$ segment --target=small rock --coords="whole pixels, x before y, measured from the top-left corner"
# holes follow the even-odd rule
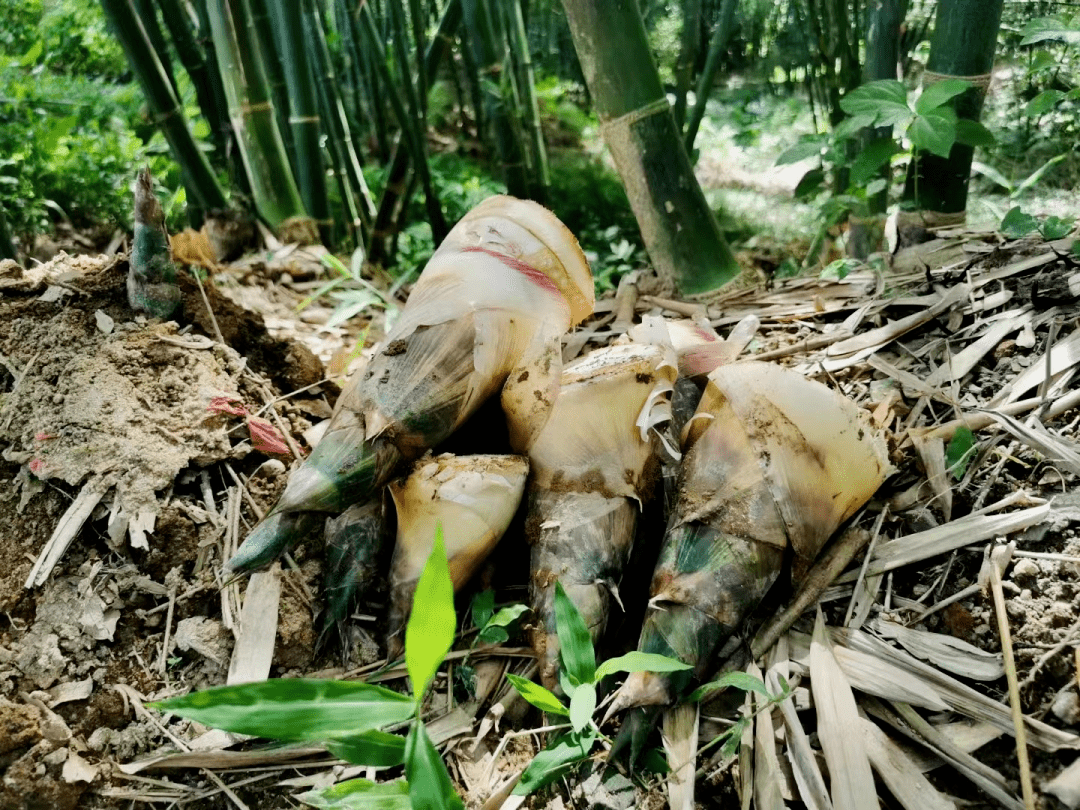
[[[1050,627],[1065,627],[1070,625],[1075,621],[1074,610],[1074,606],[1069,602],[1056,601],[1048,608],[1044,614]]]
[[[1071,725],[1077,724],[1080,720],[1080,697],[1075,689],[1070,689],[1059,694],[1055,699],[1051,707],[1052,713],[1066,724]]]
[[[1015,600],[1010,600],[1006,602],[1006,612],[1010,618],[1018,622],[1022,622],[1026,620],[1027,616],[1027,607],[1021,601]]]
[[[1012,570],[1012,579],[1023,586],[1027,586],[1034,585],[1037,578],[1041,573],[1039,566],[1034,560],[1027,558],[1021,558],[1014,563]]]

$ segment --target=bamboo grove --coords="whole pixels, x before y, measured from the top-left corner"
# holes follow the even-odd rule
[[[725,74],[749,69],[765,75],[768,90],[806,93],[820,130],[836,125],[845,117],[839,100],[866,81],[897,76],[946,6],[958,35],[976,22],[987,30],[980,55],[941,43],[937,69],[950,73],[992,60],[997,25],[973,0],[676,0],[298,0],[100,0],[180,168],[192,223],[239,197],[267,224],[293,238],[320,240],[337,250],[361,247],[370,262],[392,265],[397,234],[418,218],[430,224],[433,243],[438,244],[461,211],[448,211],[430,164],[432,149],[455,148],[483,157],[511,195],[545,203],[562,216],[560,196],[553,192],[544,106],[537,91],[538,80],[551,78],[584,87],[576,102],[592,108],[614,160],[654,267],[684,293],[714,289],[739,270],[692,172],[707,100]],[[209,144],[196,142],[184,117],[175,61],[179,60],[210,129]],[[657,32],[666,25],[679,33],[665,46]],[[835,193],[842,194],[847,178],[842,170],[834,177]],[[956,200],[955,192],[938,190],[935,199]],[[871,210],[882,211],[889,200],[880,194]],[[430,114],[434,96],[440,97],[438,121]],[[919,181],[930,191],[933,177]]]

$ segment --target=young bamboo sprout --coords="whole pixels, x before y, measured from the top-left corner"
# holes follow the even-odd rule
[[[154,192],[149,168],[143,167],[138,175],[134,191],[134,235],[130,257],[127,284],[128,302],[133,309],[151,316],[167,319],[174,313],[181,301],[181,295],[177,282],[177,270],[171,259],[170,246],[163,209]]]
[[[756,606],[777,577],[788,545],[802,558],[813,558],[836,529],[873,495],[890,471],[884,444],[855,403],[796,372],[768,363],[746,362],[718,367],[711,375],[700,406],[685,430],[677,499],[651,585],[651,597],[639,643],[639,650],[671,656],[695,665],[695,672],[664,674],[637,673],[626,678],[608,715],[628,707],[667,704],[680,697],[693,676],[701,677],[713,663],[712,655]]]
[[[309,458],[293,472],[282,496],[265,521],[256,527],[229,565],[234,570],[248,570],[272,560],[297,538],[290,521],[274,520],[277,516],[305,512],[339,512],[350,505],[367,500],[377,488],[391,479],[404,461],[415,459],[450,435],[490,395],[500,388],[512,370],[546,355],[552,342],[593,311],[594,293],[588,264],[573,236],[552,213],[535,203],[498,195],[475,207],[456,225],[427,264],[397,322],[361,378],[352,380],[340,398],[326,433]]]
[[[650,499],[659,477],[658,446],[662,440],[654,427],[670,418],[669,396],[677,373],[672,351],[653,345],[625,344],[597,350],[565,367],[551,413],[538,432],[520,424],[538,418],[534,413],[515,410],[504,393],[503,403],[513,435],[530,435],[529,458],[533,470],[526,530],[532,544],[530,594],[537,621],[533,636],[543,682],[551,689],[558,685],[559,647],[555,629],[554,590],[557,579],[583,616],[595,641],[602,634],[630,552],[641,502]]]
[[[455,591],[465,584],[501,538],[520,504],[529,468],[529,462],[522,456],[504,455],[455,456],[444,454],[437,457],[418,460],[407,477],[392,482],[389,487],[397,512],[397,539],[390,571],[390,608],[388,622],[388,658],[393,659],[400,653],[403,641],[402,635],[412,604],[415,587],[430,554],[436,532],[441,526],[448,559],[450,574]]]
[[[364,503],[351,506],[338,516],[327,520],[325,529],[326,549],[326,571],[324,579],[324,592],[326,604],[319,641],[320,647],[329,630],[336,625],[340,626],[347,614],[354,597],[372,586],[382,574],[380,569],[387,538],[387,528],[384,518],[383,499],[380,495]],[[348,654],[348,644],[342,644],[343,653]]]

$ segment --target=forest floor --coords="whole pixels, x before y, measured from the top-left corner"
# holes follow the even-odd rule
[[[146,322],[127,309],[123,256],[66,256],[32,268],[0,264],[0,664],[0,809],[299,807],[296,793],[366,771],[338,762],[317,746],[272,751],[144,707],[153,700],[223,683],[244,635],[240,618],[249,581],[223,582],[220,565],[283,487],[290,458],[262,440],[258,419],[268,420],[299,453],[312,441],[311,427],[328,417],[364,318],[326,329],[332,310],[319,300],[296,315],[296,306],[322,282],[318,249],[280,247],[217,269],[204,293],[187,273],[178,323]],[[687,302],[656,299],[631,286],[598,302],[596,314],[566,339],[566,359],[622,335],[616,312],[707,317],[722,335],[751,313],[762,323],[742,356],[779,362],[829,384],[859,404],[887,438],[895,473],[841,535],[870,544],[812,604],[822,606],[839,663],[874,731],[887,728],[890,754],[965,807],[1017,807],[1020,775],[1004,667],[1015,665],[1040,807],[1077,806],[1076,752],[1080,747],[1080,557],[1076,387],[1072,380],[1080,361],[1075,264],[1066,258],[1071,242],[1007,241],[994,232],[957,230],[891,256],[885,271],[856,270],[839,279],[794,278]],[[480,807],[537,752],[543,720],[507,691],[503,674],[528,670],[528,652],[512,643],[472,652],[475,685],[463,694],[444,678],[430,706],[432,732],[469,807]],[[294,565],[274,569],[278,618],[271,673],[278,677],[361,677],[380,670],[383,594],[373,594],[357,620],[352,668],[344,669],[337,651],[314,652],[324,548],[315,540],[293,550]],[[792,683],[795,713],[759,715],[756,767],[789,799],[801,795],[789,744],[797,721],[812,733],[823,686],[809,675],[810,609],[759,662]],[[569,779],[529,800],[535,806],[662,807],[665,783],[655,775],[636,783],[600,770]],[[697,801],[709,806],[753,788],[747,763],[712,750],[697,761]],[[499,603],[526,599],[520,537],[508,535],[480,580],[496,584]],[[987,559],[993,548],[1010,557],[1001,585],[1013,655],[1005,661]],[[740,709],[727,694],[702,706],[700,736],[703,745],[729,725]],[[741,637],[745,643],[792,595],[791,577],[783,577]],[[628,613],[611,646],[633,642],[644,595],[625,592]],[[883,806],[900,807],[892,772],[875,760]],[[956,465],[966,426],[974,431],[974,456]],[[899,717],[905,704],[919,706],[929,731]],[[367,344],[378,342],[386,309],[372,316]],[[378,671],[379,682],[402,687],[401,670]],[[392,310],[406,300],[373,278]],[[645,544],[658,541],[660,521],[645,519]]]

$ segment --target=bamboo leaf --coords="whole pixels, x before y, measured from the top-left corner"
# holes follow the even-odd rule
[[[553,693],[544,687],[524,678],[507,672],[506,677],[524,699],[543,711],[564,716],[569,716],[569,712]]]
[[[456,628],[456,617],[453,601],[453,591],[441,525],[437,528],[431,553],[416,586],[412,611],[405,632],[405,661],[415,698],[420,700],[452,645]]]
[[[376,783],[366,779],[352,779],[321,789],[300,794],[297,798],[311,806],[328,810],[410,810],[409,786],[406,781],[400,779],[388,782]]]
[[[745,672],[735,671],[726,673],[716,680],[703,685],[693,692],[688,699],[689,701],[699,700],[714,691],[730,687],[736,688],[746,692],[755,692],[767,698],[771,696],[763,681]]]
[[[594,651],[590,634],[579,611],[567,596],[561,584],[557,582],[555,589],[555,599],[556,627],[560,645],[560,650],[563,664],[569,675],[580,683],[591,683],[594,679],[596,667]]]
[[[576,731],[580,732],[588,726],[596,706],[596,689],[594,683],[583,683],[575,691],[571,699],[569,715],[571,723]]]
[[[916,102],[915,106],[916,114],[925,115],[945,104],[956,96],[966,91],[972,85],[968,81],[954,78],[936,82],[925,89]]]
[[[495,595],[494,590],[489,588],[476,594],[472,601],[471,608],[473,623],[476,628],[481,629],[487,625],[492,616],[494,611]]]
[[[538,753],[526,769],[518,783],[512,791],[514,795],[525,796],[559,778],[587,759],[597,738],[591,728],[581,732],[571,732],[561,736],[545,749]]]
[[[618,672],[671,672],[692,669],[692,665],[667,656],[636,651],[604,661],[596,670],[595,679],[596,683],[608,675]]]
[[[409,786],[411,805],[415,810],[464,810],[463,802],[455,792],[445,765],[427,733],[423,723],[417,721],[411,728],[405,744],[405,773]]]
[[[333,755],[353,764],[374,767],[392,767],[402,764],[404,757],[405,739],[401,736],[377,730],[373,730],[360,735],[327,742],[326,747]]]
[[[1059,90],[1051,88],[1040,93],[1026,104],[1023,110],[1023,115],[1030,117],[1038,117],[1050,111],[1065,97],[1065,93]]]
[[[975,445],[974,435],[968,427],[959,427],[947,447],[945,452],[947,469],[951,470],[954,476],[958,480],[962,479],[966,471],[967,465],[971,458]]]
[[[416,704],[412,698],[375,685],[356,682],[302,679],[273,679],[262,682],[214,688],[152,704],[158,711],[166,711],[228,731],[285,740],[331,740],[351,737],[382,726],[405,721],[415,714]]]
[[[1049,159],[1016,187],[1011,196],[1015,198],[1036,184],[1049,170],[1067,157],[1070,153],[1063,153]]]

